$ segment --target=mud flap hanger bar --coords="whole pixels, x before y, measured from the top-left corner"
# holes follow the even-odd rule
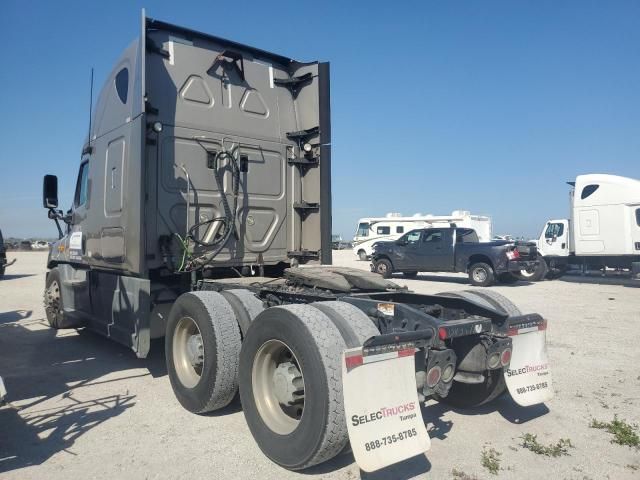
[[[309,82],[313,79],[313,74],[309,72],[300,76],[283,79],[274,78],[273,82],[276,85],[282,86],[289,89],[294,99],[296,98],[299,92],[304,85]]]
[[[219,63],[225,71],[230,68],[236,71],[240,77],[243,82],[245,82],[244,63],[242,55],[240,53],[229,50],[223,50],[215,59],[208,72],[214,70]]]

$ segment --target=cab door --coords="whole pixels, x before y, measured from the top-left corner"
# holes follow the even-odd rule
[[[418,264],[419,266],[418,270],[431,271],[447,271],[452,269],[453,265],[453,249],[451,239],[450,229],[445,230],[441,229],[429,229],[424,231],[422,237],[420,245],[420,255]]]
[[[544,256],[564,256],[568,255],[568,224],[567,220],[548,221],[544,234]]]

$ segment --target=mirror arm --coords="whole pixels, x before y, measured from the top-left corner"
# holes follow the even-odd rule
[[[66,224],[70,223],[70,218],[64,216],[61,210],[57,211],[51,207],[48,213],[48,217],[54,221],[56,225],[59,235],[60,240],[64,235],[60,225],[59,220],[63,220]]]

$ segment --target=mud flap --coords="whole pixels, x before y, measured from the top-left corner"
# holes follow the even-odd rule
[[[504,371],[505,379],[508,390],[515,402],[521,406],[528,406],[545,402],[554,396],[551,372],[549,366],[546,342],[546,320],[540,318],[530,322],[513,326],[509,330],[509,335],[512,340],[512,355],[509,367]]]
[[[355,459],[359,467],[366,472],[374,471],[424,453],[430,448],[430,440],[422,417],[416,389],[414,351],[413,346],[400,346],[377,347],[370,349],[357,348],[346,350],[343,355],[343,385],[345,414],[350,442]]]

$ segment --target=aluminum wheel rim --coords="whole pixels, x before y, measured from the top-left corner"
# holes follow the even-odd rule
[[[252,387],[255,404],[263,422],[274,432],[281,435],[287,435],[294,431],[299,424],[304,413],[304,379],[302,370],[296,356],[286,344],[278,340],[268,340],[258,350],[254,358],[252,373]],[[291,405],[287,405],[280,402],[276,393],[276,385],[274,379],[277,367],[284,362],[291,362],[297,367],[301,381],[301,400]]]
[[[528,269],[524,269],[520,271],[520,275],[527,278],[532,277],[535,273],[535,267],[531,267]]]
[[[172,343],[173,351],[173,362],[179,381],[187,388],[192,388],[196,386],[200,380],[204,363],[205,353],[201,333],[195,321],[190,317],[182,317],[178,322],[174,334]],[[195,360],[193,352],[193,344],[197,342],[199,337],[201,349],[201,359]]]
[[[47,290],[47,307],[51,310],[56,314],[60,313],[60,288],[56,279],[50,285]]]
[[[485,270],[481,268],[474,269],[473,276],[473,277],[475,281],[481,283],[487,280],[487,274]]]

